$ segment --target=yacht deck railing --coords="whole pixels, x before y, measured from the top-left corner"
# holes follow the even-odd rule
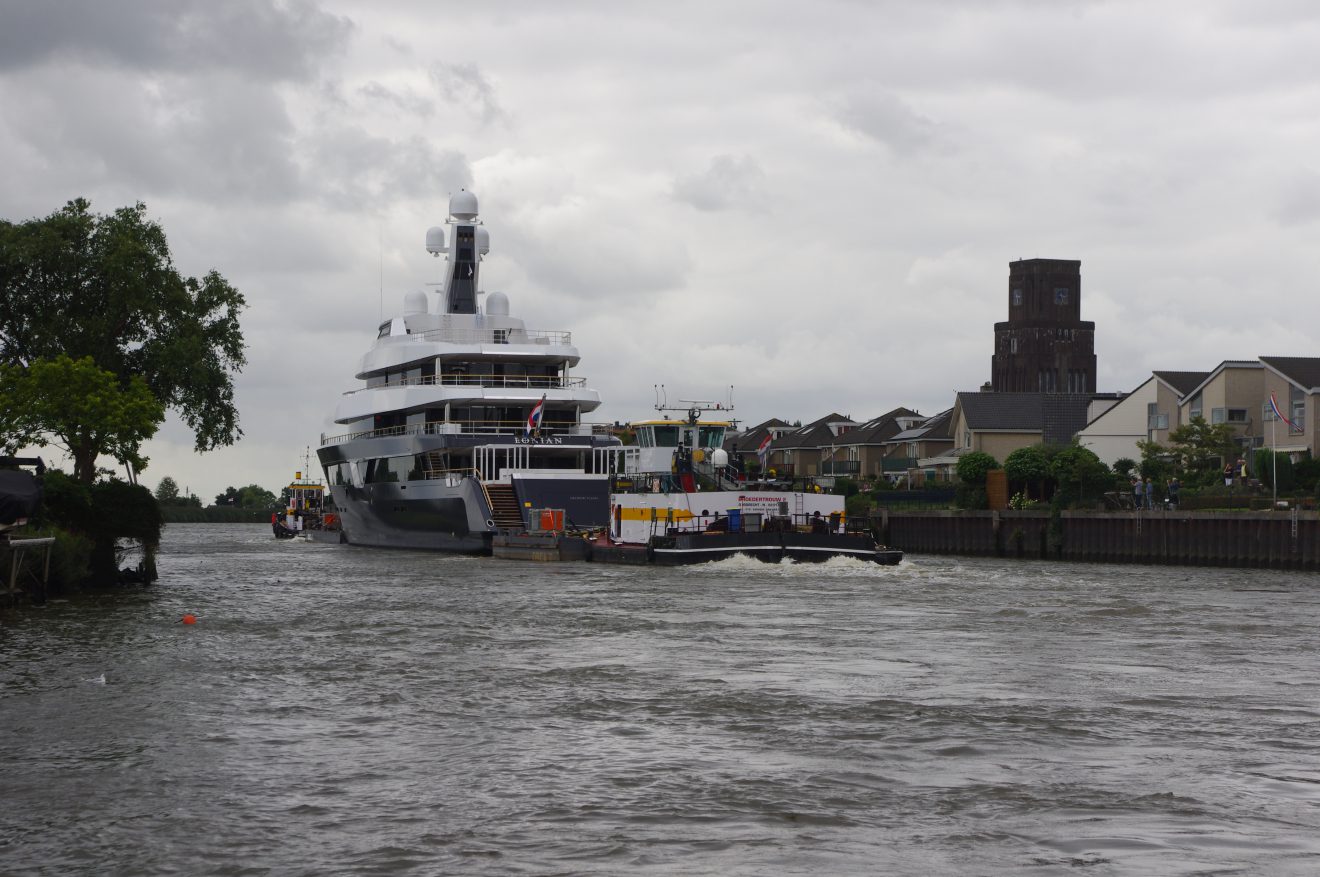
[[[346,391],[343,396],[378,389],[411,386],[471,386],[487,388],[550,389],[569,389],[585,387],[587,383],[587,378],[481,375],[455,374],[451,373],[432,376],[426,376],[397,380]]]
[[[456,421],[394,426],[330,436],[321,434],[321,446],[332,445],[362,439],[414,435],[434,435],[449,434],[472,435],[522,435],[525,425],[523,421]],[[613,424],[581,422],[577,424],[560,426],[552,424],[541,426],[538,436],[602,436],[610,434]]]
[[[411,340],[421,342],[435,342],[485,344],[524,344],[564,346],[571,346],[571,332],[552,330],[461,328],[443,328],[406,335]]]

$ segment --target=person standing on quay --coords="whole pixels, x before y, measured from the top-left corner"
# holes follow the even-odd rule
[[[1134,508],[1140,510],[1143,505],[1143,490],[1141,480],[1139,476],[1133,476],[1132,482],[1133,484],[1133,490]]]
[[[1147,477],[1145,480],[1144,488],[1145,494],[1145,507],[1149,510],[1153,510],[1153,500],[1154,486],[1151,478]]]
[[[1179,500],[1178,496],[1180,488],[1180,482],[1176,475],[1170,479],[1168,486],[1168,499],[1171,506],[1174,510],[1178,508]]]

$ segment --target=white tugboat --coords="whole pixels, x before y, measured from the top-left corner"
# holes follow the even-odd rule
[[[619,470],[620,440],[581,419],[600,405],[599,394],[571,372],[581,359],[569,332],[530,329],[510,315],[508,298],[501,292],[484,293],[481,287],[482,257],[489,252],[490,235],[479,220],[476,196],[464,190],[451,197],[447,224],[427,231],[426,248],[433,256],[447,255],[439,295],[418,291],[407,294],[402,314],[380,324],[375,342],[359,363],[355,377],[366,384],[345,394],[332,417],[343,431],[323,436],[317,453],[349,544],[489,553],[493,536],[501,530],[525,530],[535,509],[561,509],[566,525],[583,528],[608,525],[610,476]]]

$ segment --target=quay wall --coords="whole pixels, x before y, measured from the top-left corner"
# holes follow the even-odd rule
[[[1054,516],[1047,510],[1013,511],[884,511],[874,518],[882,543],[909,553],[1034,558],[1097,562],[1239,567],[1320,571],[1320,513],[1313,511],[1234,512],[1192,512],[1170,511],[1109,512],[1063,511]]]

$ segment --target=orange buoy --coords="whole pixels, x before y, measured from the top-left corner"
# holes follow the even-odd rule
[[[197,622],[197,618],[194,614],[188,613],[183,616],[181,620],[183,624],[188,625],[192,625]]]

